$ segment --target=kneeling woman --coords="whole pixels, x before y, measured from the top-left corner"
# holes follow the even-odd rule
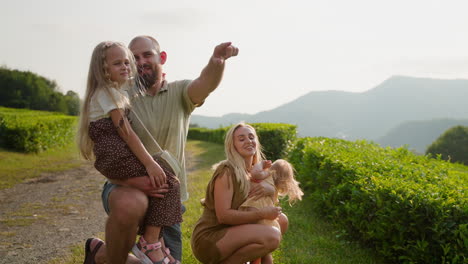
[[[279,245],[281,238],[281,231],[272,226],[256,224],[259,220],[266,219],[273,220],[278,218],[284,232],[287,226],[287,219],[279,207],[267,207],[254,211],[242,211],[238,210],[240,206],[247,198],[250,187],[250,170],[252,166],[264,158],[257,137],[255,129],[249,125],[241,123],[234,126],[227,132],[225,140],[225,152],[227,159],[217,164],[212,178],[208,184],[204,204],[204,211],[193,231],[191,243],[193,253],[197,259],[203,263],[242,263],[260,258],[275,250]]]

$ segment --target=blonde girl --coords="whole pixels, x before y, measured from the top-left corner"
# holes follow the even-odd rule
[[[152,186],[156,188],[166,183],[169,185],[169,191],[163,199],[150,197],[144,223],[138,232],[142,235],[139,241],[132,250],[144,263],[166,263],[168,259],[161,249],[160,237],[163,226],[169,226],[182,222],[179,183],[172,171],[162,161],[158,161],[147,152],[140,140],[134,132],[127,117],[130,108],[127,90],[133,83],[133,78],[137,72],[133,55],[122,43],[106,41],[98,44],[93,51],[88,75],[87,88],[81,114],[78,135],[78,144],[81,155],[88,160],[94,160],[94,167],[110,180],[123,180],[134,177],[149,176]]]
[[[259,183],[263,181],[269,184],[275,188],[275,192],[274,196],[263,196],[259,199],[250,197],[240,206],[240,210],[247,211],[254,211],[269,206],[278,206],[278,197],[283,197],[288,196],[288,200],[290,205],[294,202],[302,199],[303,193],[299,186],[299,182],[294,177],[294,168],[290,163],[283,159],[279,159],[272,163],[268,160],[265,160],[254,165],[250,173],[252,178],[249,181]],[[276,219],[272,220],[268,219],[262,219],[256,223],[272,226],[281,230],[280,225]],[[273,259],[270,253],[261,259],[253,262],[253,264],[260,263],[273,263]]]

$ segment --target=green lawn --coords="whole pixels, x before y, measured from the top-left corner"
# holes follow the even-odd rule
[[[285,203],[282,210],[288,215],[290,224],[289,229],[282,241],[280,248],[274,252],[275,263],[342,264],[351,264],[384,263],[374,256],[372,251],[364,249],[353,243],[340,239],[336,230],[322,218],[316,215],[312,210],[309,202],[305,201],[290,207]],[[184,244],[183,259],[184,264],[200,263],[191,255],[190,239],[192,230],[203,210],[198,200],[204,197],[207,184],[212,174],[211,166],[224,158],[224,154],[222,145],[199,141],[189,141],[187,149],[192,155],[196,163],[196,170],[188,172],[190,200],[185,203],[187,210],[184,215],[183,230],[183,240]],[[53,260],[48,264],[73,264],[82,263],[84,256],[82,242],[70,249],[70,255]],[[102,238],[104,234],[96,234]]]
[[[77,147],[73,142],[63,147],[51,149],[37,154],[35,153],[27,153],[15,152],[3,149],[0,148],[0,189],[10,188],[16,184],[31,178],[38,177],[41,173],[46,172],[62,171],[65,170],[78,167],[84,163],[79,159]]]

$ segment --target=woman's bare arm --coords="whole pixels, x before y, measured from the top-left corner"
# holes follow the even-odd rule
[[[216,215],[219,222],[224,224],[235,225],[243,224],[254,223],[262,219],[276,219],[281,212],[281,208],[277,207],[268,207],[262,208],[258,210],[252,211],[242,211],[234,209],[231,209],[231,205],[232,198],[234,193],[232,183],[228,182],[232,179],[228,173],[223,173],[225,174],[219,176],[215,181],[214,190],[214,199]]]

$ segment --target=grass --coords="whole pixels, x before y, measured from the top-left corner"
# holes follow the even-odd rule
[[[192,254],[190,243],[191,232],[203,211],[202,207],[200,203],[200,199],[205,197],[206,187],[211,177],[213,172],[211,168],[213,164],[224,159],[224,150],[223,145],[200,141],[188,141],[187,149],[190,151],[195,159],[196,165],[196,170],[188,173],[188,189],[190,196],[189,200],[185,204],[187,209],[183,216],[184,221],[182,225],[183,247],[183,263],[199,263]]]
[[[84,259],[85,252],[84,247],[84,243],[80,242],[80,243],[70,247],[70,254],[63,256],[59,256],[52,259],[47,262],[47,264],[79,264],[83,263]],[[102,239],[104,238],[104,233],[99,234],[95,237],[98,237]]]
[[[8,237],[12,237],[16,235],[16,234],[15,232],[3,231],[1,233],[0,231],[0,236]]]
[[[314,213],[311,205],[312,201],[304,201],[294,204],[291,208],[285,201],[282,206],[283,210],[288,217],[290,223],[289,228],[280,245],[280,249],[274,252],[274,257],[277,263],[295,263],[326,264],[330,263],[343,264],[371,264],[384,263],[384,261],[375,256],[372,250],[363,248],[354,242],[347,241],[340,237],[340,232],[323,218]]]
[[[0,219],[0,223],[1,223],[7,226],[30,226],[38,220],[46,220],[58,215],[58,214],[65,215],[70,214],[74,209],[74,204],[64,204],[53,201],[48,203],[43,204],[35,203],[27,203],[20,205],[22,206],[13,211],[3,214],[3,218]],[[2,234],[0,231],[0,237]]]
[[[33,153],[28,154],[1,149],[0,150],[0,189],[5,189],[13,186],[26,180],[38,177],[41,173],[50,172],[56,172],[78,167],[84,163],[79,159],[76,145],[73,142],[63,147],[51,149],[37,154]]]
[[[375,256],[371,250],[365,249],[354,243],[346,241],[340,238],[336,229],[324,219],[316,215],[312,210],[309,201],[304,201],[291,207],[283,204],[283,210],[288,216],[290,224],[279,249],[274,252],[275,263],[293,263],[348,264],[352,263],[361,264],[384,263]],[[196,163],[196,170],[188,172],[189,178],[189,187],[190,199],[184,204],[187,208],[182,226],[183,238],[183,263],[188,264],[200,263],[191,255],[190,239],[193,228],[202,212],[199,200],[205,196],[206,186],[212,175],[211,166],[224,158],[222,145],[199,141],[188,141],[187,150],[191,153]],[[82,242],[70,248],[71,253],[66,256],[62,256],[49,261],[48,264],[73,264],[82,263],[84,256],[83,243]],[[103,234],[97,236],[102,238]]]
[[[78,167],[83,164],[79,159],[77,149],[75,143],[71,143],[66,146],[49,150],[38,154],[32,153],[27,154],[23,153],[0,149],[0,189],[4,189],[12,187],[17,184],[29,179],[35,178],[46,172],[56,172]],[[5,215],[3,219],[0,219],[0,222],[8,226],[28,226],[40,219],[45,217],[41,215],[33,215],[33,211],[41,211],[45,205],[33,204],[26,204],[17,210]],[[1,235],[5,235],[3,232]]]

